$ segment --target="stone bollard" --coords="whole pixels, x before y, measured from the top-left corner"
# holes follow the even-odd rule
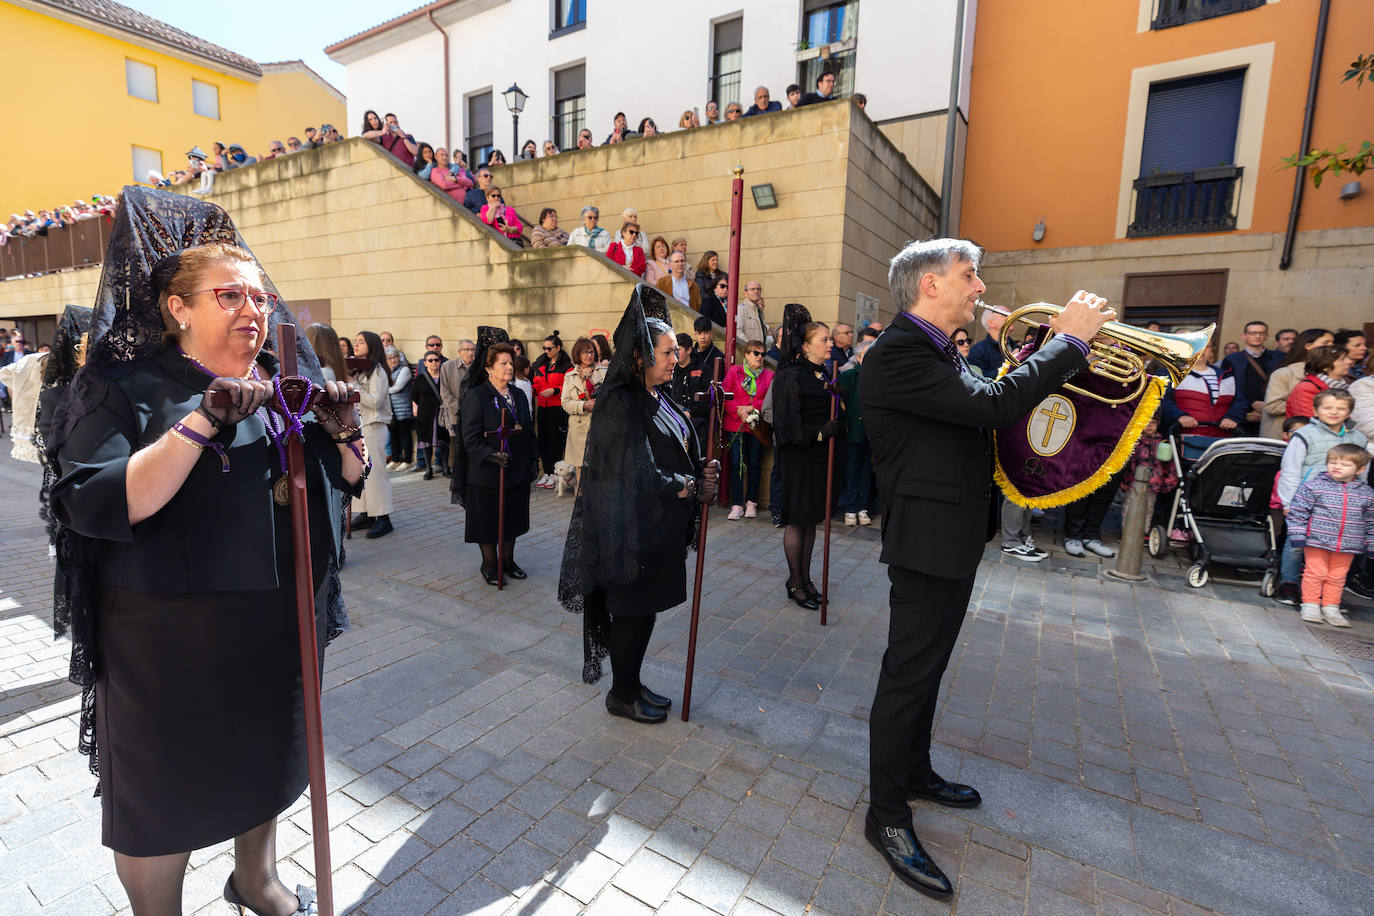
[[[1123,535],[1115,569],[1107,569],[1107,574],[1117,578],[1133,581],[1142,581],[1148,578],[1140,573],[1144,548],[1143,532],[1149,509],[1150,495],[1148,484],[1151,472],[1148,462],[1141,462],[1137,465],[1123,515]]]

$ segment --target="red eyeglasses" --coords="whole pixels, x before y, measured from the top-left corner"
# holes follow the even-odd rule
[[[191,296],[208,291],[214,293],[218,305],[227,312],[235,312],[243,308],[247,301],[251,299],[260,312],[266,313],[274,309],[278,301],[278,297],[273,294],[263,292],[250,295],[236,288],[213,288],[191,292]]]

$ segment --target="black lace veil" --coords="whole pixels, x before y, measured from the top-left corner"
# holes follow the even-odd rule
[[[472,387],[481,385],[489,380],[484,364],[489,350],[494,344],[510,342],[509,333],[503,328],[492,326],[478,326],[473,362],[460,380],[458,397],[460,412],[467,393]],[[465,492],[467,476],[467,451],[460,429],[459,434],[450,440],[450,447],[454,452],[453,472],[450,479],[450,500],[452,505],[465,506]]]
[[[806,370],[800,364],[806,361],[802,348],[805,341],[805,327],[813,320],[806,307],[798,303],[787,303],[784,308],[783,320],[779,333],[779,368],[774,377],[771,390],[774,418],[773,429],[775,445],[804,445],[800,408],[800,373]]]
[[[40,500],[54,545],[56,559],[53,617],[55,639],[69,632],[72,644],[69,679],[83,688],[78,748],[90,757],[90,772],[99,774],[94,736],[95,714],[94,686],[99,675],[95,623],[99,542],[55,524],[48,509],[58,453],[78,421],[101,406],[109,383],[125,375],[133,363],[153,356],[163,346],[165,325],[158,306],[159,280],[165,278],[170,257],[186,249],[210,243],[233,244],[250,251],[223,208],[202,199],[161,190],[130,186],[123,189],[106,250],[94,308],[65,313],[44,383],[44,394],[53,393],[51,405],[40,398],[45,475]],[[263,288],[279,298],[268,318],[263,364],[274,367],[278,327],[295,321],[272,281],[264,273]],[[334,551],[329,551],[327,633],[332,636],[347,626]],[[319,363],[304,333],[297,333],[298,373],[319,384],[322,380]],[[88,326],[84,348],[78,344]],[[77,355],[84,350],[84,366]]]
[[[659,478],[648,441],[648,429],[659,404],[645,387],[644,367],[654,363],[653,343],[656,333],[673,333],[664,295],[655,288],[638,284],[614,334],[614,353],[597,399],[588,434],[581,485],[575,501],[562,559],[558,601],[571,612],[584,614],[584,682],[593,683],[602,676],[602,660],[607,656],[606,631],[609,621],[603,602],[588,601],[588,596],[608,585],[628,585],[640,577],[641,557],[656,549],[664,537],[677,536],[664,529],[664,510],[658,494]]]

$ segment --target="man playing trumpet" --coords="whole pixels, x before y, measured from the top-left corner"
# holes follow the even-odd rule
[[[891,584],[889,637],[872,708],[870,727],[870,803],[864,834],[902,881],[931,897],[949,898],[953,891],[949,879],[925,852],[914,832],[909,800],[919,798],[954,807],[973,807],[982,801],[976,789],[942,779],[933,769],[930,758],[931,732],[939,684],[960,631],[984,545],[998,527],[992,497],[992,430],[1016,423],[1067,380],[1087,368],[1088,343],[1115,314],[1100,297],[1081,290],[1049,324],[1055,334],[1020,366],[998,381],[983,381],[970,372],[950,340],[955,330],[969,323],[985,287],[977,273],[981,249],[966,240],[938,239],[909,245],[892,259],[888,282],[900,313],[868,352],[859,389],[883,506],[883,563],[888,565]]]

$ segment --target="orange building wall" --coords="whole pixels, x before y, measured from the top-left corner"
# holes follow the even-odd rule
[[[960,232],[992,250],[1107,244],[1114,241],[1130,78],[1132,69],[1245,46],[1275,42],[1273,71],[1266,108],[1260,168],[1247,168],[1244,181],[1255,185],[1256,200],[1250,233],[1284,232],[1292,194],[1293,170],[1275,171],[1282,159],[1298,148],[1319,7],[1317,0],[1281,0],[1253,10],[1159,31],[1137,32],[1138,4],[1132,0],[1083,0],[1058,7],[1060,17],[1048,16],[1046,6],[1017,0],[979,0],[971,84],[970,119]],[[1313,147],[1355,146],[1374,137],[1374,87],[1341,82],[1341,76],[1358,54],[1374,50],[1374,1],[1338,2],[1331,9],[1312,137]],[[1299,228],[1306,230],[1374,224],[1374,186],[1352,201],[1338,200],[1339,185],[1350,179],[1327,178],[1320,189],[1307,188]],[[1030,238],[1033,226],[1043,217],[1047,225],[1046,239],[1037,246]]]

